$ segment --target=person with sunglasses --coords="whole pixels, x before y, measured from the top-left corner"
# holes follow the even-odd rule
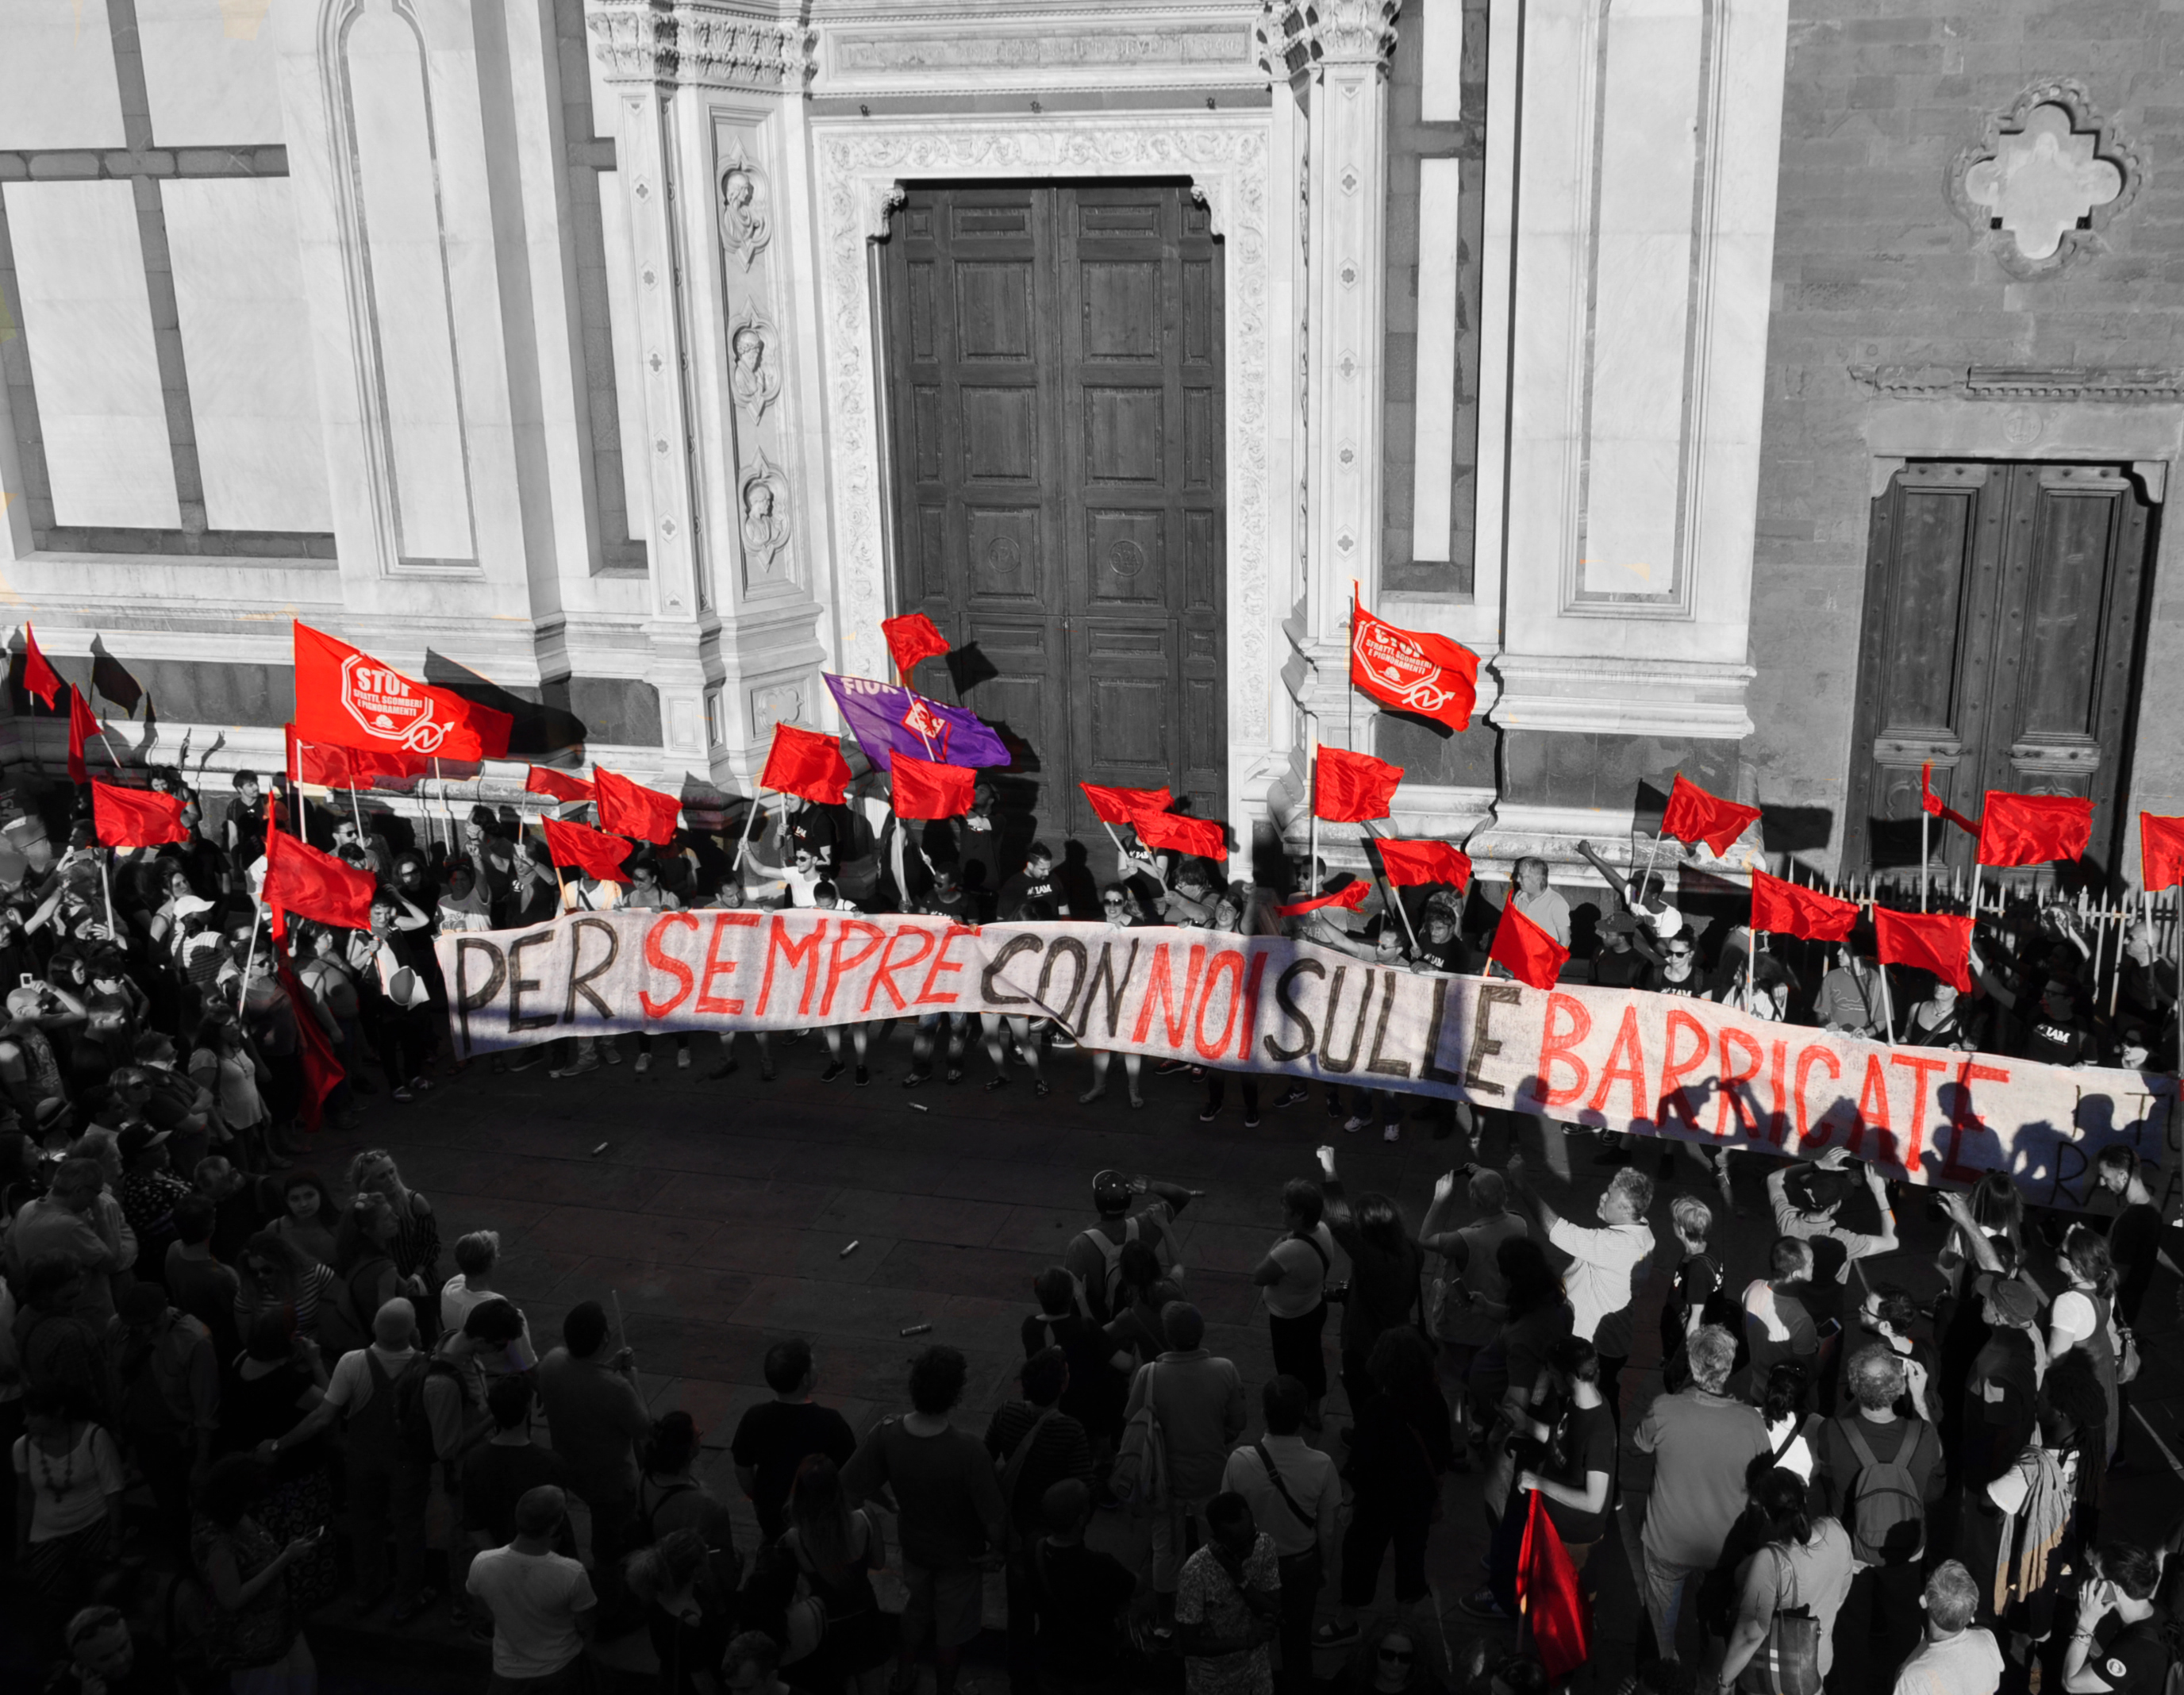
[[[1414,1626],[1400,1617],[1379,1620],[1367,1632],[1352,1655],[1340,1684],[1346,1695],[1441,1695],[1446,1688],[1422,1647],[1423,1637]]]

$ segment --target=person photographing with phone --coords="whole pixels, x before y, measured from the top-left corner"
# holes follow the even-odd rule
[[[2153,1599],[2161,1573],[2154,1554],[2131,1544],[2116,1542],[2105,1544],[2091,1556],[2089,1576],[2081,1588],[2076,1620],[2064,1655],[2064,1688],[2071,1695],[2154,1695],[2164,1687],[2176,1648],[2175,1625]]]

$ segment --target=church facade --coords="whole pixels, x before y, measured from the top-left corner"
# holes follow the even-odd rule
[[[834,728],[823,672],[891,677],[880,620],[924,611],[957,650],[914,681],[1001,727],[1041,832],[1100,840],[1075,783],[1166,784],[1202,814],[1301,845],[1314,744],[1366,748],[1407,769],[1390,833],[1466,839],[1487,866],[1537,851],[1575,874],[1580,839],[1625,853],[1675,772],[1769,809],[1765,850],[1847,873],[1915,859],[1919,772],[1967,811],[1984,788],[2095,794],[2101,868],[2129,875],[2131,811],[2184,811],[2177,717],[2184,572],[2159,520],[2184,434],[2184,188],[2157,166],[2179,132],[2175,18],[2150,0],[2076,9],[1836,0],[1195,0],[1195,3],[633,0],[0,0],[0,549],[11,608],[72,677],[98,644],[148,687],[159,722],[114,721],[118,739],[157,760],[188,735],[222,766],[277,766],[294,616],[419,676],[527,705],[517,753],[580,739],[596,761],[691,796],[749,794],[776,722]],[[1462,735],[1372,710],[1344,682],[1352,595],[1391,622],[1453,637],[1483,656],[1479,716]],[[61,731],[16,701],[16,762],[58,768]],[[496,800],[521,786],[516,762],[455,785]]]

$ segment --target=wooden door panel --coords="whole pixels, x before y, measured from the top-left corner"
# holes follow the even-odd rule
[[[1163,511],[1092,507],[1085,511],[1087,583],[1086,599],[1094,608],[1119,607],[1133,603],[1165,608],[1169,603],[1169,575]]]
[[[1087,385],[1082,389],[1083,427],[1080,463],[1084,487],[1095,489],[1124,488],[1162,489],[1167,480],[1164,393],[1153,386]]]
[[[1035,487],[1039,470],[1039,390],[1031,384],[994,385],[963,383],[957,390],[958,418],[962,451],[961,481],[972,485],[1013,484],[1026,488]]]
[[[1034,343],[1034,264],[1028,259],[1001,261],[960,261],[952,267],[956,330],[956,358],[965,362],[1010,362],[1031,366],[1038,356]]]
[[[1080,268],[1083,298],[1083,355],[1087,360],[1138,362],[1153,365],[1162,360],[1161,268],[1157,260],[1084,262]]]
[[[972,607],[981,611],[994,602],[1021,603],[1044,610],[1054,595],[1054,585],[1050,583],[1050,565],[1040,529],[1041,510],[1035,505],[965,503],[966,598]]]

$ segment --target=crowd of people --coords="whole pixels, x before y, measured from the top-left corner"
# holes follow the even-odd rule
[[[8,1564],[58,1688],[93,1695],[209,1689],[303,1695],[315,1677],[304,1620],[331,1603],[396,1629],[443,1604],[491,1647],[497,1688],[578,1688],[593,1637],[644,1629],[673,1691],[905,1691],[927,1655],[946,1695],[1001,1570],[1011,1685],[1117,1689],[1178,1665],[1195,1695],[1302,1691],[1332,1653],[1355,1688],[1535,1695],[1546,1674],[1521,1646],[1451,1667],[1426,1609],[1425,1548],[1458,1472],[1474,1473],[1497,1554],[1464,1607],[1489,1632],[1513,1612],[1512,1533],[1535,1492],[1582,1576],[1648,1470],[1640,1579],[1654,1632],[1638,1676],[1658,1695],[1684,1695],[1686,1664],[1761,1694],[1801,1641],[1826,1676],[1837,1644],[1915,1695],[1974,1695],[2039,1675],[2079,1695],[2143,1688],[2169,1662],[2160,1552],[2097,1537],[2162,1220],[2127,1152],[2101,1157],[2108,1228],[2035,1226],[2006,1180],[1950,1198],[1938,1302],[1852,1268],[1901,1248],[1890,1189],[1869,1172],[1871,1229],[1838,1222],[1862,1185],[1839,1151],[1766,1179],[1777,1235],[1764,1266],[1724,1265],[1712,1206],[1682,1192],[1662,1212],[1634,1142],[1598,1141],[1613,1175],[1591,1222],[1559,1214],[1522,1168],[1451,1171],[1415,1229],[1385,1195],[1345,1193],[1332,1147],[1280,1196],[1282,1232],[1256,1269],[1274,1371],[1257,1384],[1208,1352],[1173,1229],[1190,1191],[1102,1173],[1087,1228],[1028,1291],[1020,1394],[979,1431],[959,1426],[966,1362],[936,1345],[911,1366],[905,1411],[859,1436],[818,1399],[811,1347],[782,1341],[731,1455],[760,1536],[740,1547],[686,1414],[650,1419],[607,1313],[580,1304],[543,1352],[496,1279],[494,1234],[448,1230],[383,1149],[360,1152],[337,1178],[300,1167],[315,1112],[355,1129],[373,1096],[410,1105],[452,1070],[435,934],[541,922],[568,908],[785,904],[1284,933],[1420,971],[1482,969],[1492,905],[1446,889],[1284,917],[1295,893],[1126,841],[1107,881],[1033,843],[1017,867],[988,790],[965,818],[908,829],[889,814],[790,803],[746,839],[695,833],[632,858],[622,884],[554,867],[512,817],[482,807],[437,831],[236,779],[215,817],[174,771],[153,778],[185,795],[187,842],[109,856],[73,818],[63,852],[0,902],[0,967],[15,977],[0,1034],[0,1426],[14,1514]],[[2085,939],[2064,909],[2030,907],[1982,930],[1975,996],[1903,980],[1892,1002],[1860,939],[1816,962],[1674,909],[1652,882],[1608,872],[1607,911],[1571,906],[1527,860],[1507,894],[1598,982],[1712,997],[1852,1032],[2082,1062],[2173,1063],[2174,1001],[2142,933],[2130,937],[2113,1019],[2094,1006]],[[298,826],[380,879],[368,931],[297,923],[276,951],[255,900],[268,828]],[[904,1089],[962,1081],[978,1036],[989,1090],[1028,1079],[1039,1096],[1069,1033],[1031,1021],[930,1016],[910,1029]],[[1285,1084],[1272,1101],[1397,1140],[1407,1112],[1474,1148],[1508,1117],[1380,1090]],[[1626,1421],[1624,1382],[1648,1268],[1674,1248],[1660,1398]],[[652,1069],[654,1041],[572,1038],[491,1066]],[[868,1083],[889,1030],[829,1028],[824,1079]],[[1139,1566],[1099,1548],[1108,1514],[1144,1531]],[[304,1062],[322,1042],[344,1075],[320,1107]],[[1112,1056],[1089,1051],[1089,1101],[1105,1093]],[[1223,1110],[1225,1075],[1206,1070],[1203,1118]],[[900,1614],[881,1611],[880,1570],[901,1581]],[[1140,1058],[1123,1055],[1129,1100],[1142,1105]],[[1249,1073],[1238,1078],[1247,1124],[1262,1107]],[[1394,1613],[1373,1605],[1390,1554]],[[727,1038],[710,1078],[738,1069]]]

